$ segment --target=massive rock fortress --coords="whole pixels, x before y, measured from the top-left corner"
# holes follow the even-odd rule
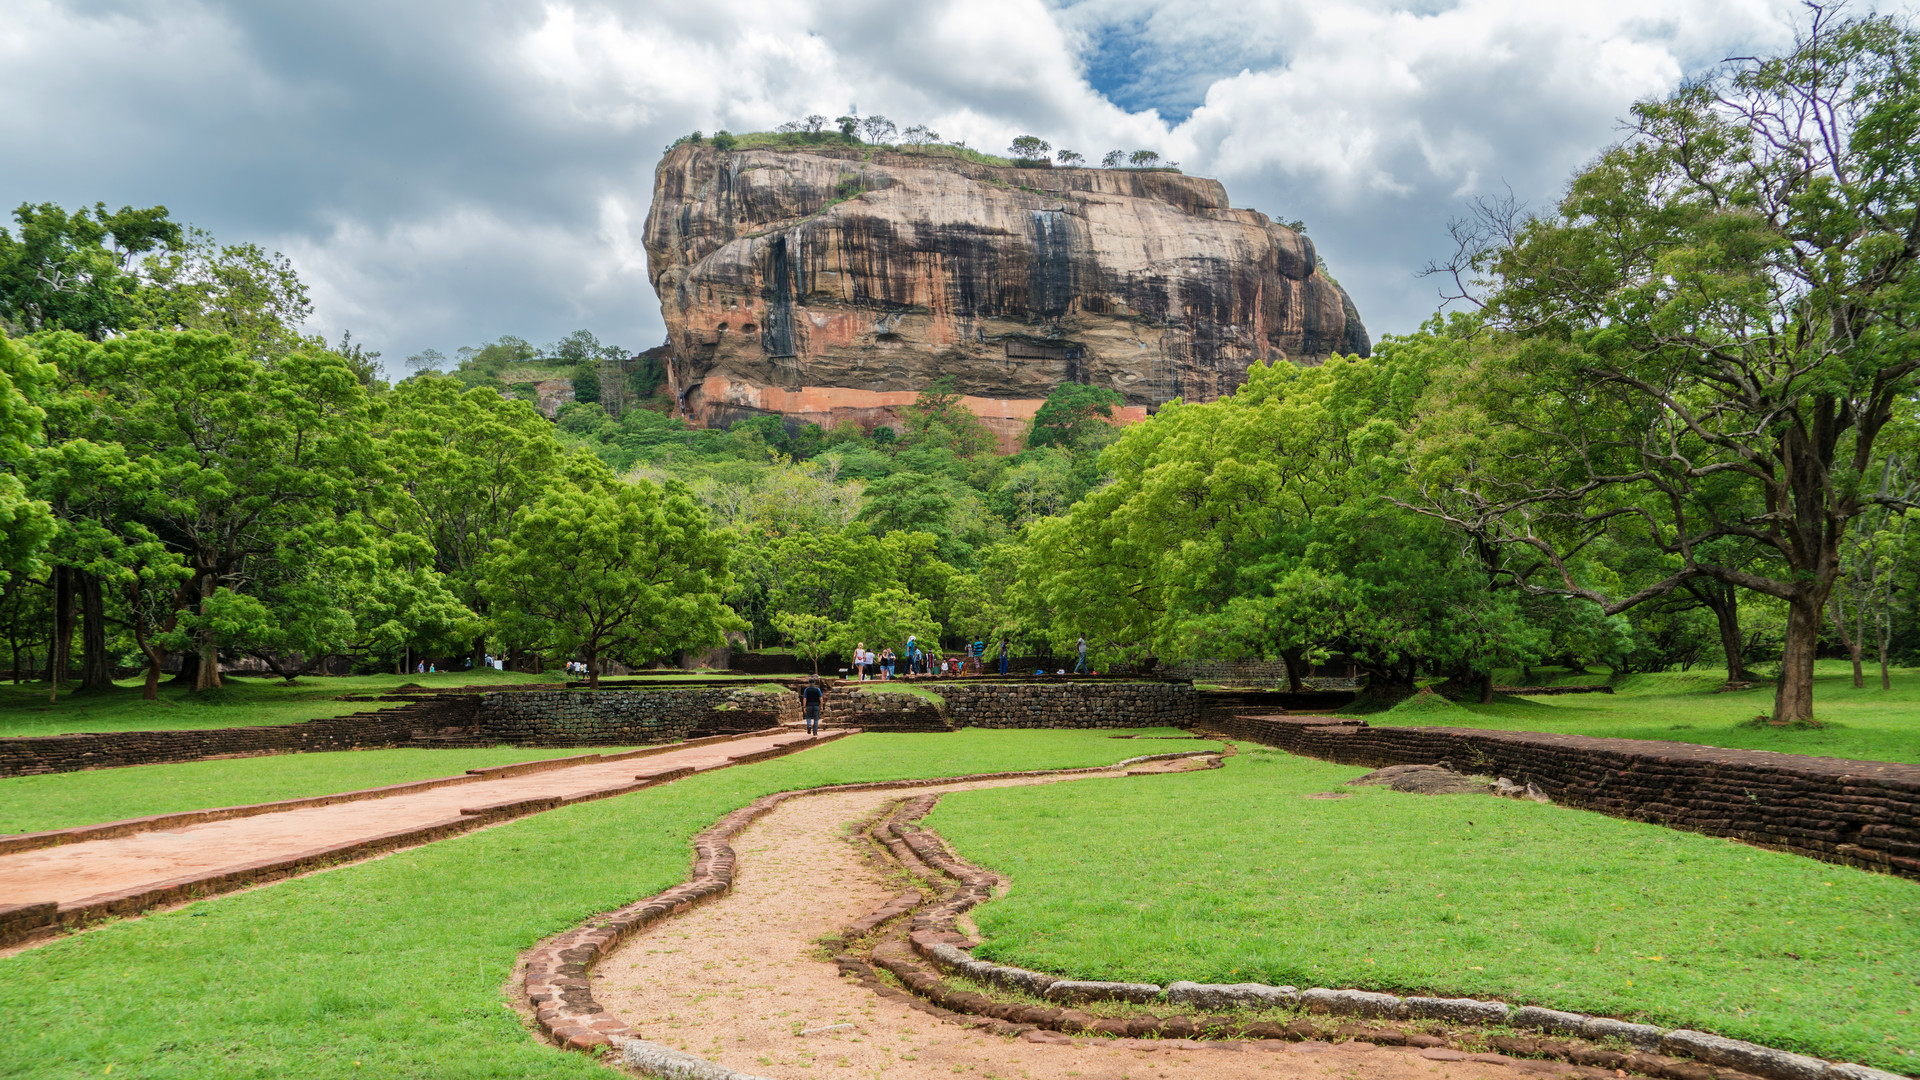
[[[1221,183],[1167,171],[1003,168],[947,156],[856,147],[732,151],[684,142],[660,162],[644,239],[669,336],[669,386],[695,424],[721,425],[766,412],[822,423],[895,424],[920,387],[949,376],[970,405],[1009,443],[1052,389],[1069,381],[1113,388],[1135,418],[1173,398],[1208,401],[1236,388],[1257,359],[1317,364],[1333,353],[1367,355],[1370,342],[1350,299],[1323,271],[1308,238],[1249,209],[1231,209]]]

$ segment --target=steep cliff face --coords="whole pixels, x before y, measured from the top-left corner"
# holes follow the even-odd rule
[[[645,242],[671,345],[670,385],[695,423],[724,424],[745,415],[774,412],[820,422],[895,423],[918,389],[949,376],[975,410],[1008,441],[1054,387],[1070,380],[1120,391],[1133,418],[1173,398],[1212,400],[1238,386],[1251,362],[1283,358],[1314,365],[1334,353],[1366,355],[1370,341],[1349,298],[1318,266],[1310,240],[1254,211],[1230,208],[1221,183],[1169,172],[1001,168],[927,155],[858,148],[733,151],[683,143],[659,165]]]

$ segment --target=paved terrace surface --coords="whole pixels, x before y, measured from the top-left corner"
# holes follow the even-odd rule
[[[544,799],[574,801],[613,793],[678,770],[704,771],[724,766],[732,759],[808,741],[808,735],[790,729],[764,736],[730,740],[628,760],[602,761],[366,800],[292,810],[0,855],[0,906],[52,902],[64,909],[94,906],[117,897],[141,896],[183,881],[215,880],[268,861],[291,859],[323,849],[339,847],[470,818],[473,811]]]

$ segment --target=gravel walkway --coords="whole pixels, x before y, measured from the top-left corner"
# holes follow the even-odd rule
[[[1046,1044],[983,1034],[941,1021],[843,980],[815,942],[885,905],[899,890],[885,885],[846,837],[848,828],[902,795],[1057,781],[1041,778],[792,799],[735,839],[739,868],[732,893],[633,938],[594,969],[594,998],[651,1041],[687,1051],[746,1073],[775,1080],[943,1077],[1013,1080],[1305,1077],[1347,1080],[1514,1080],[1530,1074],[1561,1076],[1583,1071],[1560,1063],[1435,1060],[1415,1050],[1358,1043],[1272,1043],[1075,1039]]]

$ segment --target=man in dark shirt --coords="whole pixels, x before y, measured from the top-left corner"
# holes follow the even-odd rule
[[[817,736],[823,699],[823,692],[816,678],[799,690],[803,706],[803,713],[806,721],[808,734]]]

